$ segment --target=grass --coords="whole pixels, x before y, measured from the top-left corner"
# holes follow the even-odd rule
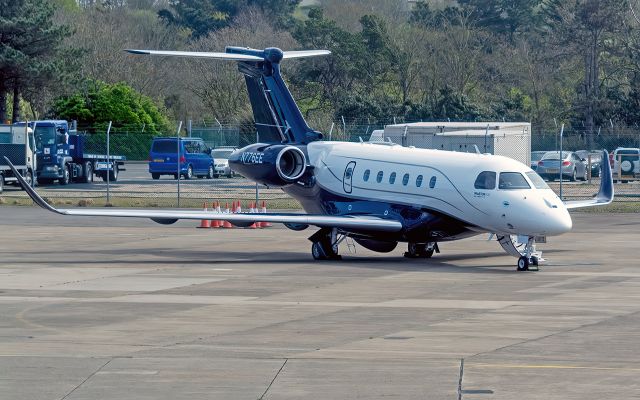
[[[112,197],[110,200],[110,206],[114,207],[131,208],[177,208],[177,203],[175,198],[140,198]],[[44,198],[50,204],[56,207],[103,207],[107,206],[106,198],[77,198],[73,197],[65,198]],[[287,198],[279,198],[277,199],[264,199],[269,210],[279,209],[294,210],[302,209],[300,205],[297,201]],[[0,196],[0,206],[32,206],[36,204],[29,197],[14,197]],[[203,199],[195,199],[183,198],[180,202],[180,208],[202,209],[203,203]],[[252,200],[243,200],[243,209]],[[226,201],[222,200],[222,206],[224,207]],[[210,208],[211,201],[207,202]]]

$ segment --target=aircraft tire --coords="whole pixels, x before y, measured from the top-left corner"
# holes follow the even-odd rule
[[[314,259],[315,260],[325,260],[328,258],[327,257],[322,246],[319,242],[313,242],[312,245],[311,252]]]
[[[528,271],[529,267],[529,259],[525,256],[521,256],[518,260],[517,267],[517,271]]]

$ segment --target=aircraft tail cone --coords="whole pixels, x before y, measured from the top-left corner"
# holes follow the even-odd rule
[[[204,219],[202,220],[201,221],[200,226],[197,227],[199,228],[211,228],[211,221],[209,220]],[[203,211],[207,211],[207,202],[203,203]]]

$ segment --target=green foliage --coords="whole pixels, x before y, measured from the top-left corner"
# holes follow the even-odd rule
[[[6,102],[6,92],[12,90],[14,94],[14,106],[18,103],[20,94],[25,90],[31,88],[39,89],[53,82],[58,82],[69,72],[65,67],[65,61],[62,57],[62,41],[72,33],[68,26],[56,24],[54,20],[55,5],[48,0],[0,0],[0,120],[5,119]],[[13,117],[14,121],[18,119],[17,107],[14,107]]]
[[[288,26],[292,23],[292,15],[301,0],[169,0],[171,9],[163,9],[158,12],[159,17],[168,22],[189,29],[191,33],[191,38],[195,39],[205,36],[211,32],[229,26],[236,15],[243,9],[250,6],[259,8],[276,23]]]
[[[84,126],[95,128],[106,126],[110,120],[116,125],[122,125],[145,126],[145,132],[152,134],[166,132],[170,129],[168,120],[150,98],[139,93],[125,83],[107,84],[100,82],[93,82],[87,91],[58,99],[54,104],[51,111],[51,115],[57,118],[69,120],[77,120]]]

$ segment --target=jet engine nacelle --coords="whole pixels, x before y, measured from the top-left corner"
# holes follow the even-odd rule
[[[290,145],[275,145],[263,144],[257,143],[238,150],[231,154],[229,161],[231,168],[236,172],[258,183],[273,187],[283,187],[294,183],[300,179],[306,171],[307,159],[304,152],[301,148]]]

